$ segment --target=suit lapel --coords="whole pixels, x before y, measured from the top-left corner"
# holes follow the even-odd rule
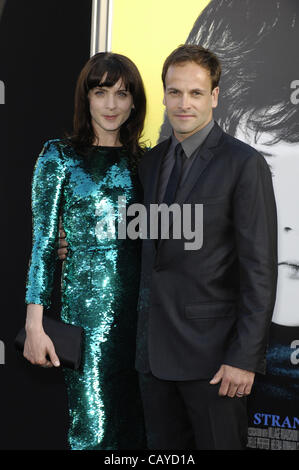
[[[191,168],[183,185],[179,190],[176,197],[174,203],[182,206],[192,193],[193,189],[201,175],[210,162],[214,155],[215,150],[213,151],[217,146],[220,138],[222,136],[223,132],[216,122],[215,122],[214,126],[207,138],[200,149]],[[171,215],[169,223],[169,228],[166,232],[162,233],[162,237],[166,235],[169,231],[173,223],[173,218]],[[158,244],[159,250],[165,239],[162,238]]]
[[[171,141],[171,137],[160,144],[151,151],[153,153],[152,155],[151,164],[147,170],[148,173],[147,178],[148,182],[144,197],[144,203],[147,208],[152,204],[157,203],[157,192],[161,165],[164,156],[167,151]]]
[[[158,185],[160,173],[160,170],[164,155],[165,155],[169,147],[171,141],[171,137],[161,143],[150,152],[152,152],[151,159],[151,164],[147,168],[147,179],[148,183],[146,186],[144,196],[144,204],[146,209],[147,219],[147,224],[148,238],[149,236],[149,231],[151,222],[150,217],[150,208],[151,204],[156,204],[158,195]],[[153,239],[150,239],[151,244],[152,243],[155,250],[157,249],[157,240]]]
[[[179,204],[183,204],[192,192],[193,188],[197,182],[201,175],[204,170],[209,163],[212,158],[213,158],[214,154],[208,147],[204,149],[200,150],[193,163],[193,164],[183,185],[179,190],[175,199],[175,203]]]

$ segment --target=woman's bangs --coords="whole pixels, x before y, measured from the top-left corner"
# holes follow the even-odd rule
[[[128,78],[125,73],[125,72],[119,64],[111,63],[106,64],[99,64],[92,69],[89,74],[87,78],[87,91],[95,87],[99,86],[112,87],[121,79],[125,89],[130,91],[130,86]]]

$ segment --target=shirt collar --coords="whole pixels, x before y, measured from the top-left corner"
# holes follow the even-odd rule
[[[207,125],[194,134],[189,137],[185,139],[181,142],[182,147],[187,158],[190,158],[193,153],[200,147],[210,132],[214,125],[214,120],[212,119]],[[172,139],[171,146],[174,148],[179,142],[176,138],[174,134],[172,134]]]

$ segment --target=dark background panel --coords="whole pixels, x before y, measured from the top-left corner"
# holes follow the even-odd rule
[[[67,399],[62,370],[47,370],[32,366],[14,351],[13,340],[19,328],[24,324],[26,311],[24,302],[26,274],[31,250],[31,206],[30,197],[32,172],[36,159],[46,140],[61,137],[72,128],[73,100],[75,85],[79,72],[89,57],[90,46],[91,0],[73,1],[69,0],[33,1],[7,0],[0,21],[0,79],[5,85],[5,104],[0,106],[1,192],[1,252],[1,278],[2,306],[0,320],[0,339],[5,345],[5,364],[0,366],[0,449],[66,449],[68,420]],[[53,301],[52,314],[57,315],[59,308],[58,296],[60,267],[58,264]]]

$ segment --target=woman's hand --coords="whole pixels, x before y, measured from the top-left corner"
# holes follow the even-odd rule
[[[51,367],[53,366],[58,367],[60,364],[58,356],[56,354],[53,342],[45,332],[42,325],[43,308],[41,305],[29,304],[27,307],[27,313],[25,329],[26,331],[26,337],[24,347],[23,356],[33,364],[42,366],[43,367]],[[46,356],[50,356],[48,360]]]
[[[56,354],[55,349],[53,343],[48,335],[47,336],[43,329],[40,330],[34,330],[26,331],[26,338],[24,346],[24,350],[23,354],[25,358],[31,362],[32,364],[37,365],[44,367],[57,367],[60,365],[58,357]],[[46,356],[49,356],[49,361]]]
[[[59,249],[57,250],[59,259],[61,260],[65,260],[67,256],[68,251],[67,248],[68,244],[66,240],[66,235],[62,226],[62,223],[60,218],[59,223]]]

